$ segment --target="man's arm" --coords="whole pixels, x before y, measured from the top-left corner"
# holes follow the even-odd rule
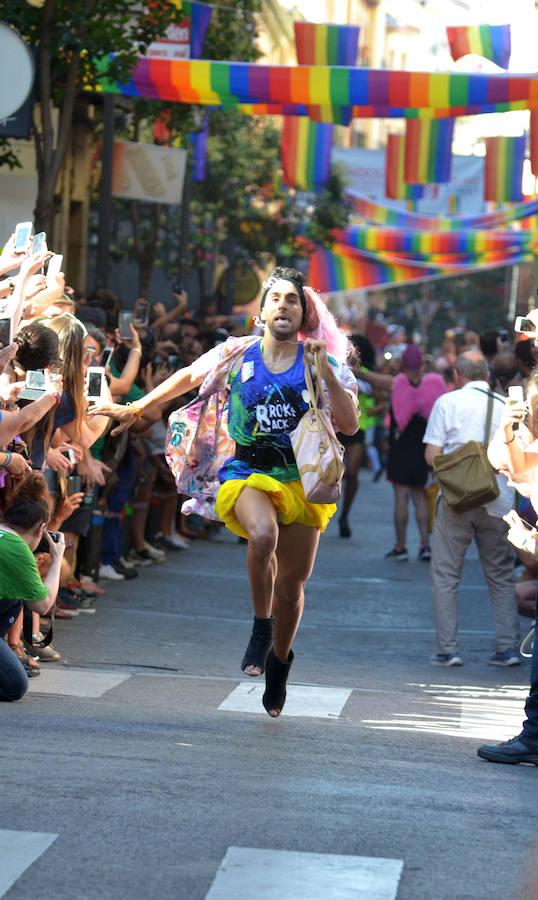
[[[433,461],[435,457],[442,453],[442,447],[434,444],[427,444],[425,451],[425,459],[428,466],[433,467]]]

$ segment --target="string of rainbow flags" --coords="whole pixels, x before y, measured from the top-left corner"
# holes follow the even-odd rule
[[[386,148],[386,199],[416,202],[423,197],[426,185],[450,182],[453,132],[456,116],[531,109],[530,155],[532,173],[538,178],[538,76],[503,73],[434,73],[376,70],[356,66],[360,34],[358,26],[294,22],[298,66],[275,66],[197,59],[177,60],[141,58],[127,85],[107,80],[105,68],[98,89],[138,97],[238,109],[249,115],[284,115],[282,134],[282,161],[285,183],[300,190],[322,190],[329,177],[335,124],[348,125],[354,117],[404,118],[406,134],[390,134]],[[368,198],[350,194],[349,200],[360,223],[335,233],[332,247],[311,247],[309,281],[322,292],[390,285],[443,277],[479,269],[518,264],[532,258],[538,238],[534,216],[538,214],[538,201],[522,202],[522,178],[526,149],[526,136],[486,138],[484,200],[498,204],[512,204],[480,216],[430,217],[372,202]],[[510,25],[447,28],[448,42],[454,61],[469,53],[480,54],[507,70],[511,51]],[[182,3],[186,14],[192,17],[192,34],[197,36],[194,57],[202,54],[203,36],[211,18],[206,4]],[[195,177],[204,177],[204,160],[196,157]],[[207,133],[207,120],[201,142],[203,155]],[[515,221],[523,230],[509,230]]]

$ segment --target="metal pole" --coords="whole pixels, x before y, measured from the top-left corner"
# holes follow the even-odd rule
[[[106,288],[108,286],[110,262],[110,247],[112,232],[112,177],[114,134],[114,95],[104,93],[103,98],[103,121],[104,125],[102,155],[98,239],[96,273],[96,287]]]
[[[517,265],[512,267],[509,305],[508,318],[511,323],[516,318],[519,283],[520,273],[520,267]]]

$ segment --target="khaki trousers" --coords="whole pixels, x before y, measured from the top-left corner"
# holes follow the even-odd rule
[[[452,512],[441,495],[438,499],[436,516],[431,543],[432,554],[431,569],[434,614],[436,623],[438,654],[454,654],[458,648],[458,593],[464,559],[471,540],[475,540],[492,602],[496,637],[496,650],[500,652],[517,647],[519,642],[519,623],[513,576],[514,571],[513,552],[506,538],[508,526],[501,518],[490,516],[484,506],[462,513]]]

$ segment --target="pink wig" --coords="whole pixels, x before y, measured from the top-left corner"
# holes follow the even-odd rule
[[[335,319],[318,293],[310,287],[305,285],[303,289],[306,300],[306,315],[298,338],[303,341],[309,338],[315,340],[322,340],[326,342],[328,353],[338,361],[344,363],[351,349],[351,345],[343,331],[339,328]]]

